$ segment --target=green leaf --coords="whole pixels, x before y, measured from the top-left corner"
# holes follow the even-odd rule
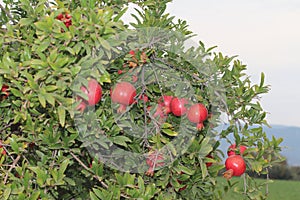
[[[21,19],[20,19],[19,23],[21,27],[24,26],[26,26],[32,24],[34,20],[31,18],[23,18]]]
[[[37,200],[38,199],[40,195],[40,191],[35,191],[37,192],[34,192],[31,196],[29,200]]]
[[[20,152],[19,151],[19,146],[15,138],[11,137],[10,139],[10,143],[12,150],[16,153]]]
[[[45,39],[40,45],[39,43],[39,48],[37,50],[38,52],[42,52],[47,49],[50,44],[51,41],[49,37],[48,39]]]
[[[60,166],[59,171],[59,176],[63,176],[64,173],[67,167],[70,163],[70,161],[71,160],[67,159],[63,161]]]
[[[127,138],[129,137],[123,136],[117,136],[112,138],[113,143],[126,147],[127,147],[127,142],[132,142],[131,139]]]
[[[178,135],[178,132],[176,132],[170,129],[162,129],[162,132],[169,136],[172,136],[173,137]]]
[[[37,176],[36,180],[39,186],[42,187],[47,179],[48,177],[45,171],[44,172],[41,168],[37,167],[28,167],[30,170],[34,172]]]
[[[14,88],[10,88],[11,93],[15,96],[18,97],[23,97],[23,94],[18,90]]]
[[[166,122],[164,123],[163,123],[161,127],[162,127],[162,129],[172,128],[174,126],[171,124]]]
[[[46,22],[40,21],[33,24],[37,27],[36,28],[42,31],[48,32],[49,30],[50,32],[50,27],[49,26]]]
[[[109,74],[105,74],[101,76],[99,80],[100,83],[111,83],[110,75]]]
[[[3,199],[5,200],[9,199],[12,189],[11,191],[11,187],[6,187],[6,189],[4,191],[3,195]]]
[[[116,17],[114,17],[114,22],[118,22],[123,15],[125,14],[128,9],[128,7],[120,11]]]
[[[43,108],[47,107],[46,106],[46,101],[44,97],[40,92],[38,95],[38,98]]]
[[[57,108],[59,120],[61,126],[64,127],[65,125],[66,112],[64,107],[62,106],[60,106]]]
[[[55,99],[52,94],[48,93],[45,93],[44,96],[46,99],[46,101],[54,107],[55,107]]]
[[[142,177],[140,175],[138,178],[138,183],[139,191],[142,193],[144,193],[145,189],[144,181]]]
[[[101,37],[98,38],[98,39],[100,43],[103,47],[105,49],[109,51],[111,50],[111,46],[110,46],[109,42]]]
[[[202,175],[202,180],[206,180],[205,179],[208,175],[208,171],[205,163],[201,160],[200,163]]]
[[[102,191],[101,191],[98,189],[93,188],[93,192],[89,193],[91,194],[92,193],[94,195],[93,198],[98,200],[99,199],[105,199],[105,195],[103,195]]]

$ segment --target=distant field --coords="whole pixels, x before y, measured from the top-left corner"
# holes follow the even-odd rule
[[[274,182],[269,184],[269,194],[267,199],[270,200],[300,200],[300,181],[291,181],[277,180],[273,180]],[[245,199],[245,197],[241,195],[237,195],[235,192],[231,191],[226,194],[222,200],[241,200]],[[243,187],[243,179],[241,178],[235,178],[234,181],[239,181],[239,186]],[[222,178],[219,179],[219,180],[221,184],[226,184],[226,181]],[[262,181],[260,180],[258,179],[258,181]],[[262,191],[265,192],[265,191],[266,190]]]

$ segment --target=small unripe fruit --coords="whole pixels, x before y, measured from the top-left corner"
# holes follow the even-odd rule
[[[243,155],[245,151],[247,148],[246,146],[242,145],[239,146],[239,153],[238,152],[236,145],[237,144],[233,144],[229,146],[227,153],[228,156],[239,154],[240,154]]]

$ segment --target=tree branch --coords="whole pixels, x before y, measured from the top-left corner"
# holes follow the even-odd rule
[[[19,154],[16,159],[15,159],[7,172],[3,182],[4,184],[5,185],[7,181],[9,174],[12,170],[12,168],[13,170],[21,157]]]

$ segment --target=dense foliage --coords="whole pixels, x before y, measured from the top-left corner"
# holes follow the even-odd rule
[[[246,72],[246,65],[235,58],[212,52],[214,48],[206,48],[202,41],[191,47],[187,45],[194,34],[188,30],[187,23],[181,19],[177,21],[165,11],[168,0],[133,0],[129,3],[138,8],[134,13],[135,22],[127,24],[123,21],[122,15],[127,12],[129,1],[121,0],[77,0],[67,1],[5,0],[1,7],[0,58],[0,85],[2,89],[0,105],[1,154],[0,165],[0,199],[217,199],[221,199],[222,195],[234,185],[229,179],[227,187],[219,187],[216,176],[225,169],[223,159],[227,157],[225,152],[219,151],[220,139],[227,139],[229,144],[244,145],[248,148],[242,155],[248,170],[265,175],[279,156],[281,139],[267,138],[261,126],[267,125],[265,112],[259,102],[260,95],[268,92],[269,86],[264,85],[264,73],[259,84],[253,84]],[[244,193],[248,199],[263,199],[267,197],[261,190],[264,184],[256,184],[252,178],[244,174],[245,187],[236,192]],[[187,111],[196,104],[204,115],[190,111],[187,118]],[[222,130],[216,128],[225,121],[229,125]],[[235,141],[228,140],[230,134],[234,135]]]

